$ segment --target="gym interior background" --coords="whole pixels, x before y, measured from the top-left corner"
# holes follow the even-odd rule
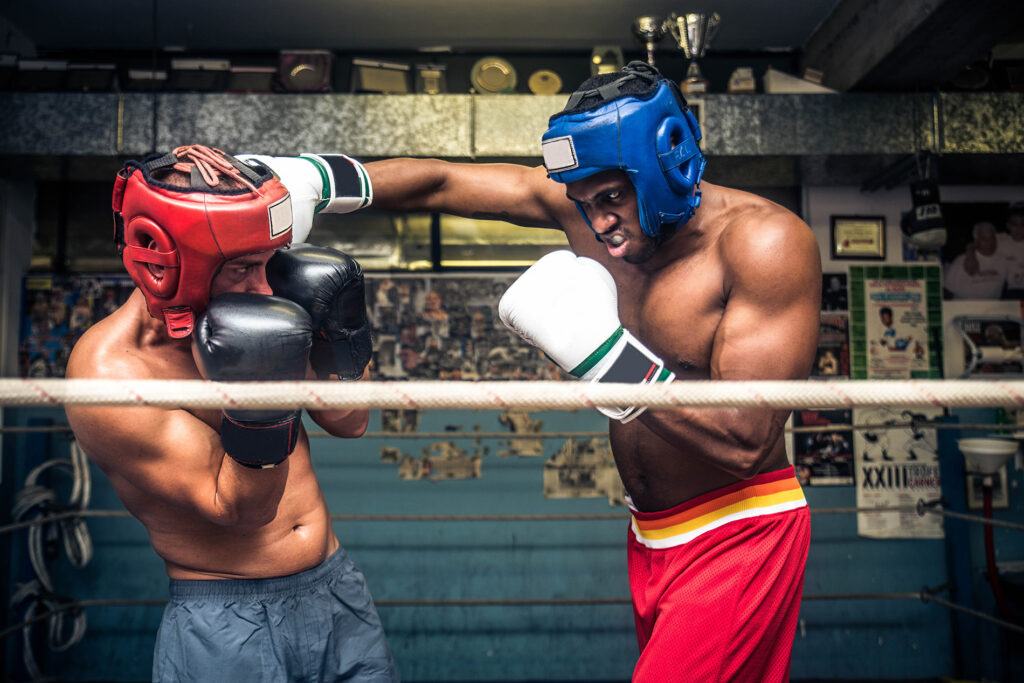
[[[366,160],[397,155],[538,164],[540,133],[574,86],[604,64],[649,57],[632,28],[639,5],[601,1],[444,7],[444,3],[249,2],[243,15],[225,3],[14,3],[0,4],[0,260],[2,272],[0,356],[3,376],[58,376],[76,334],[126,294],[125,278],[112,249],[109,204],[111,180],[124,159],[197,141],[235,153],[341,152]],[[706,81],[689,95],[703,122],[708,181],[749,189],[795,210],[817,233],[823,262],[822,348],[839,362],[819,364],[816,376],[860,378],[881,376],[1022,378],[1021,363],[971,364],[970,341],[980,332],[953,321],[996,322],[1011,343],[1021,343],[1020,302],[1011,292],[967,302],[942,289],[944,268],[963,252],[975,221],[989,220],[1002,232],[1010,206],[1024,198],[1024,6],[1015,2],[825,0],[786,4],[785,11],[749,0],[715,2],[693,7],[657,0],[641,9],[653,16],[718,11],[722,25],[697,63]],[[369,435],[355,441],[313,438],[313,459],[342,544],[367,576],[404,681],[627,681],[637,654],[625,568],[626,511],[601,437],[606,423],[592,411],[513,414],[493,411],[373,412]],[[799,427],[878,420],[877,415],[797,413],[790,439],[812,513],[812,542],[792,670],[793,680],[1024,680],[1024,637],[984,617],[1024,617],[1024,535],[1009,526],[992,530],[1002,606],[995,601],[982,524],[910,513],[854,514],[893,464],[936,460],[942,478],[931,493],[949,509],[980,516],[978,491],[955,441],[1019,417],[996,410],[945,410],[923,418],[894,411],[888,449],[877,447],[886,430],[839,429],[842,451],[829,460]],[[559,233],[437,215],[398,216],[372,211],[319,218],[309,241],[344,249],[360,260],[368,274],[368,302],[375,321],[375,379],[548,379],[552,367],[505,332],[492,309],[503,286],[537,257],[566,243]],[[114,513],[43,528],[54,537],[32,538],[25,528],[0,536],[4,606],[0,620],[3,679],[27,680],[26,646],[43,674],[58,680],[146,681],[167,578],[140,525],[126,516],[102,474],[93,468],[87,508]],[[8,407],[3,412],[0,524],[10,524],[33,469],[56,500],[35,514],[72,507],[72,470],[51,463],[72,457],[62,410]],[[884,367],[872,361],[870,295],[889,283],[915,282],[927,296],[918,365]],[[912,249],[901,237],[915,206],[909,187],[923,181],[937,187],[949,239],[941,252]],[[33,614],[19,588],[33,577],[32,551],[42,553],[59,599],[80,601],[48,643],[49,620],[11,631]],[[1019,455],[1000,470],[994,520],[1024,524],[1024,478]],[[689,61],[668,33],[654,44],[651,55],[669,78],[687,80]],[[62,544],[82,552],[84,523],[93,556],[80,568]],[[843,239],[868,234],[864,245],[846,248]]]

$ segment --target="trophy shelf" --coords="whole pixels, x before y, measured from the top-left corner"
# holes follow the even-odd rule
[[[236,153],[290,154],[307,151],[340,152],[363,157],[414,156],[462,159],[487,158],[539,158],[539,140],[549,116],[563,108],[567,95],[418,95],[147,93],[36,93],[0,92],[0,155],[138,155],[196,140]],[[786,156],[906,154],[925,148],[940,154],[1024,154],[1024,93],[853,94],[700,94],[704,135],[702,146],[709,156]]]

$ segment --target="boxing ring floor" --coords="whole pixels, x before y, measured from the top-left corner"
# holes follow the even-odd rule
[[[628,680],[636,650],[625,570],[626,512],[603,499],[545,499],[539,493],[544,462],[567,437],[603,433],[605,421],[590,410],[543,410],[530,413],[545,424],[543,457],[500,456],[509,438],[496,410],[429,409],[421,412],[417,436],[382,434],[380,410],[372,411],[370,434],[356,441],[312,438],[312,455],[340,540],[368,578],[403,680]],[[812,514],[812,540],[800,621],[794,647],[792,680],[928,680],[951,674],[957,666],[974,667],[977,676],[1015,666],[1004,653],[1021,636],[945,605],[960,600],[949,591],[949,539],[874,540],[857,536],[854,494],[850,487],[805,487]],[[83,641],[61,653],[39,648],[39,658],[57,671],[74,672],[75,680],[147,680],[152,642],[166,590],[166,578],[140,524],[124,515],[104,476],[92,467],[92,516],[85,517],[94,550],[91,562],[79,570],[61,555],[51,569],[59,593],[74,597],[89,620]],[[31,425],[36,431],[4,432],[4,467],[4,486],[20,487],[28,467],[49,457],[67,457],[68,442],[59,408],[7,407],[4,425]],[[452,438],[467,450],[484,449],[482,477],[471,480],[399,480],[394,464],[380,462],[382,443],[414,454],[443,437]],[[27,563],[22,529],[0,537],[11,551],[12,572]],[[997,546],[1011,554],[1022,547],[1018,530],[996,528]],[[3,638],[7,672],[18,663],[18,636]],[[966,525],[967,545],[978,545],[977,524],[949,516],[944,523]],[[972,587],[980,611],[992,614],[983,579]],[[973,641],[955,648],[965,622],[973,625]],[[962,413],[961,422],[992,418],[981,409]],[[1012,507],[1000,516],[1021,521],[1021,511]],[[32,628],[37,637],[45,637],[45,620]],[[9,612],[4,628],[16,627],[17,615]],[[954,430],[939,430],[940,439],[955,439]]]

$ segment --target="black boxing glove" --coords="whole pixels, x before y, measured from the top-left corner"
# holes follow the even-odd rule
[[[308,244],[296,244],[287,249],[278,250],[268,263],[266,270],[267,280],[276,296],[284,297],[302,306],[310,316],[313,326],[313,345],[310,358],[312,366],[320,379],[327,379],[330,374],[336,374],[341,380],[356,380],[361,378],[372,354],[371,334],[366,311],[363,274],[356,260],[337,250]]]
[[[312,325],[308,314],[298,305],[286,299],[253,293],[227,293],[214,298],[199,319],[193,337],[193,352],[197,365],[204,376],[214,381],[270,381],[301,380],[305,378],[312,340]],[[295,447],[301,421],[301,410],[233,410],[224,410],[221,428],[221,440],[226,452],[239,463],[252,468],[271,468],[288,457]]]

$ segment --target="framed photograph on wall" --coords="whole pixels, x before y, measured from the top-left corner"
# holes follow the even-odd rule
[[[848,272],[850,307],[849,316],[851,379],[937,379],[942,377],[939,362],[942,328],[941,272],[938,264],[902,265],[851,265]]]
[[[886,256],[885,223],[885,216],[854,216],[833,215],[831,218],[830,239],[832,259],[859,260],[884,260]]]

